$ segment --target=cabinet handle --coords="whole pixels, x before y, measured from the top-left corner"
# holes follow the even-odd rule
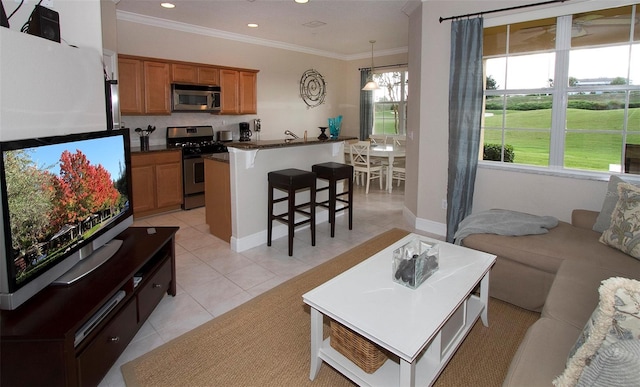
[[[117,343],[120,341],[120,338],[116,336],[117,337],[110,337],[109,340],[110,342]]]
[[[160,288],[163,286],[160,284],[155,283],[151,286],[154,288]]]

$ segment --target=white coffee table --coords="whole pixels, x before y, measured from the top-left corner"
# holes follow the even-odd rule
[[[431,385],[438,376],[479,317],[487,327],[489,271],[496,259],[493,255],[450,244],[414,234],[410,234],[363,262],[303,295],[304,302],[311,306],[311,361],[310,380],[315,379],[323,360],[359,385],[384,386],[398,386]],[[392,281],[392,252],[413,238],[418,238],[440,244],[440,268],[419,287],[413,290]],[[389,359],[374,373],[368,374],[330,346],[330,337],[323,341],[323,315],[327,316],[398,356],[400,361]],[[479,295],[472,294],[479,282],[481,287]]]

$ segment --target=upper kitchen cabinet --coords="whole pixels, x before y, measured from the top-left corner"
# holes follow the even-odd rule
[[[257,114],[257,72],[239,71],[239,89],[240,95],[239,114]]]
[[[118,60],[119,80],[119,89],[120,107],[122,115],[137,115],[141,114],[160,115],[166,115],[171,113],[170,100],[170,64],[165,62],[150,61],[124,56],[120,56]]]
[[[182,63],[171,63],[172,83],[182,83],[206,85],[211,86],[215,86],[219,85],[219,71],[217,67],[193,65]]]
[[[249,71],[228,69],[220,69],[220,81],[222,100],[221,114],[257,114],[257,72],[253,71]]]
[[[144,109],[143,100],[144,93],[143,78],[143,68],[142,61],[134,59],[119,57],[118,61],[119,81],[119,90],[120,108],[122,114],[142,114]]]
[[[169,63],[144,61],[144,69],[145,113],[157,115],[171,114],[170,98]]]

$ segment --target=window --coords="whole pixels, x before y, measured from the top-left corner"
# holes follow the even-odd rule
[[[484,32],[485,107],[483,122],[484,159],[552,169],[564,169],[619,172],[624,169],[627,144],[640,144],[640,6],[634,5],[521,23],[487,28]]]
[[[373,134],[406,134],[406,112],[408,89],[408,72],[404,70],[399,70],[390,72],[376,73],[372,76],[381,88],[373,91],[374,117]]]

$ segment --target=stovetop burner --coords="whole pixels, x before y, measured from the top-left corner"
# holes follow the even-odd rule
[[[204,154],[221,153],[228,152],[227,147],[223,144],[214,140],[214,134],[212,126],[185,126],[181,127],[167,127],[167,147],[179,147],[183,149],[183,156],[192,156]]]

